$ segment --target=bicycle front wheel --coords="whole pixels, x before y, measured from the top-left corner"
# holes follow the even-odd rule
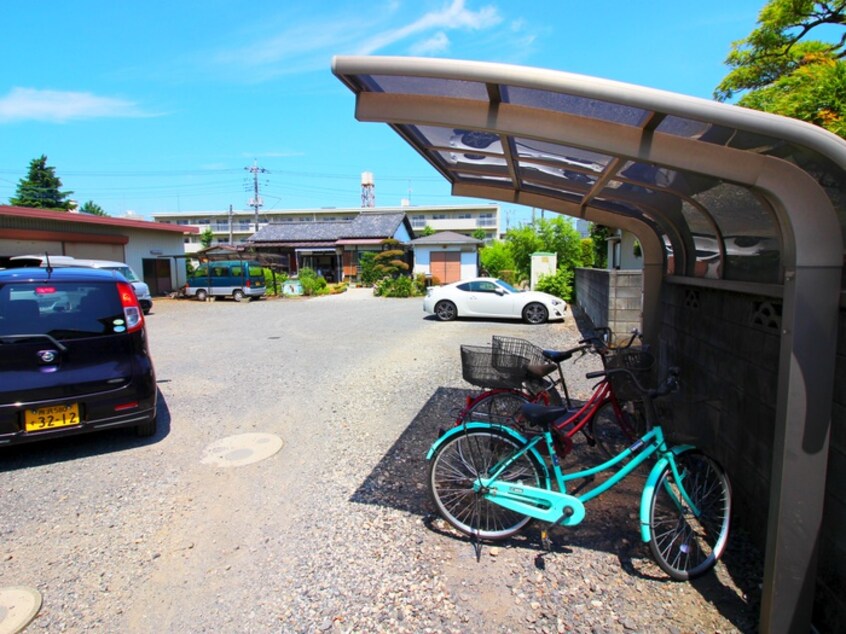
[[[429,484],[430,494],[440,514],[454,527],[465,534],[487,540],[497,540],[506,538],[517,533],[530,523],[531,518],[500,506],[484,498],[483,492],[473,489],[480,477],[487,477],[521,448],[520,443],[505,432],[494,429],[471,429],[460,432],[439,447],[430,461]],[[509,465],[499,477],[500,481],[520,482],[525,485],[544,486],[543,469],[534,456],[527,453]]]
[[[615,457],[637,440],[645,430],[645,425],[638,423],[638,418],[630,413],[624,408],[619,408],[620,416],[616,412],[612,402],[607,402],[599,408],[592,418],[589,424],[589,433],[603,453],[610,458]]]
[[[679,483],[675,480],[670,464],[663,470],[654,489],[649,507],[650,549],[657,563],[672,579],[687,580],[701,575],[712,568],[723,553],[728,539],[731,508],[731,494],[729,481],[725,472],[717,462],[699,452],[692,451],[680,454],[675,458],[681,478],[681,484],[699,511],[699,516],[695,515],[683,498]]]

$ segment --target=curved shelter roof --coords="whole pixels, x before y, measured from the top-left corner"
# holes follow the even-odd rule
[[[660,286],[674,282],[781,297],[783,305],[779,384],[762,630],[780,623],[796,625],[811,618],[806,582],[814,572],[813,544],[820,523],[827,454],[838,309],[843,281],[846,220],[846,142],[820,128],[799,121],[706,100],[596,78],[534,68],[453,60],[379,57],[337,57],[332,70],[356,95],[356,119],[387,123],[452,184],[452,193],[542,208],[633,231],[641,242],[644,259],[644,333],[651,339],[657,334]],[[817,497],[797,514],[792,506],[800,497],[793,482],[811,483]],[[800,555],[786,554],[803,541],[809,545]]]

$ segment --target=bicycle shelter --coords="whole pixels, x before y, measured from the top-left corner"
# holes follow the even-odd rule
[[[681,365],[685,395],[692,403],[676,429],[717,457],[729,469],[742,522],[766,536],[760,631],[809,631],[812,621],[846,624],[846,603],[836,590],[846,582],[846,499],[836,486],[846,472],[846,397],[833,384],[846,385],[846,304],[844,292],[844,239],[846,224],[846,141],[807,123],[720,103],[596,78],[542,69],[455,60],[384,57],[335,57],[332,71],[356,96],[355,116],[359,121],[387,123],[451,183],[453,194],[542,208],[633,232],[640,243],[644,261],[642,331],[657,348],[659,366]]]

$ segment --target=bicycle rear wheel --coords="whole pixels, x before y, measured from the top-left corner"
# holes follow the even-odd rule
[[[495,504],[484,498],[483,493],[473,489],[479,477],[486,477],[505,460],[521,448],[520,442],[504,432],[493,429],[469,429],[458,433],[438,448],[430,462],[429,483],[430,494],[440,514],[454,527],[465,534],[487,540],[504,539],[518,532],[531,522],[531,518]],[[498,478],[502,481],[520,482],[525,485],[545,486],[542,467],[532,455],[527,453],[510,465]]]
[[[619,411],[623,419],[619,418],[612,403],[607,401],[594,415],[589,424],[589,433],[600,449],[607,457],[612,458],[618,455],[642,435],[645,430],[645,425],[638,421],[640,417],[632,414],[621,406]]]
[[[518,391],[496,391],[483,394],[465,411],[458,422],[458,424],[465,422],[483,422],[513,426],[523,404],[530,402],[543,402],[540,397],[533,399],[526,394]],[[561,397],[553,387],[547,391],[550,405],[557,406],[561,404]]]
[[[663,470],[654,489],[649,507],[650,549],[657,563],[672,579],[687,580],[701,575],[712,568],[723,553],[728,539],[731,508],[731,492],[727,475],[717,462],[699,452],[692,451],[680,454],[675,458],[684,488],[701,513],[697,518],[682,498],[679,485],[673,475],[670,464]]]

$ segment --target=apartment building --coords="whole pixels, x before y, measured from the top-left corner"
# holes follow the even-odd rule
[[[199,234],[185,235],[185,253],[192,253],[202,248],[199,235],[209,228],[214,236],[212,244],[241,244],[270,223],[301,222],[332,222],[353,219],[365,210],[387,213],[405,213],[415,234],[420,235],[427,225],[436,231],[450,231],[470,236],[479,229],[485,230],[487,242],[499,236],[500,205],[487,203],[473,205],[407,206],[368,208],[355,207],[349,208],[327,208],[260,211],[257,219],[254,210],[163,212],[153,214],[153,220],[159,222],[198,228]]]

